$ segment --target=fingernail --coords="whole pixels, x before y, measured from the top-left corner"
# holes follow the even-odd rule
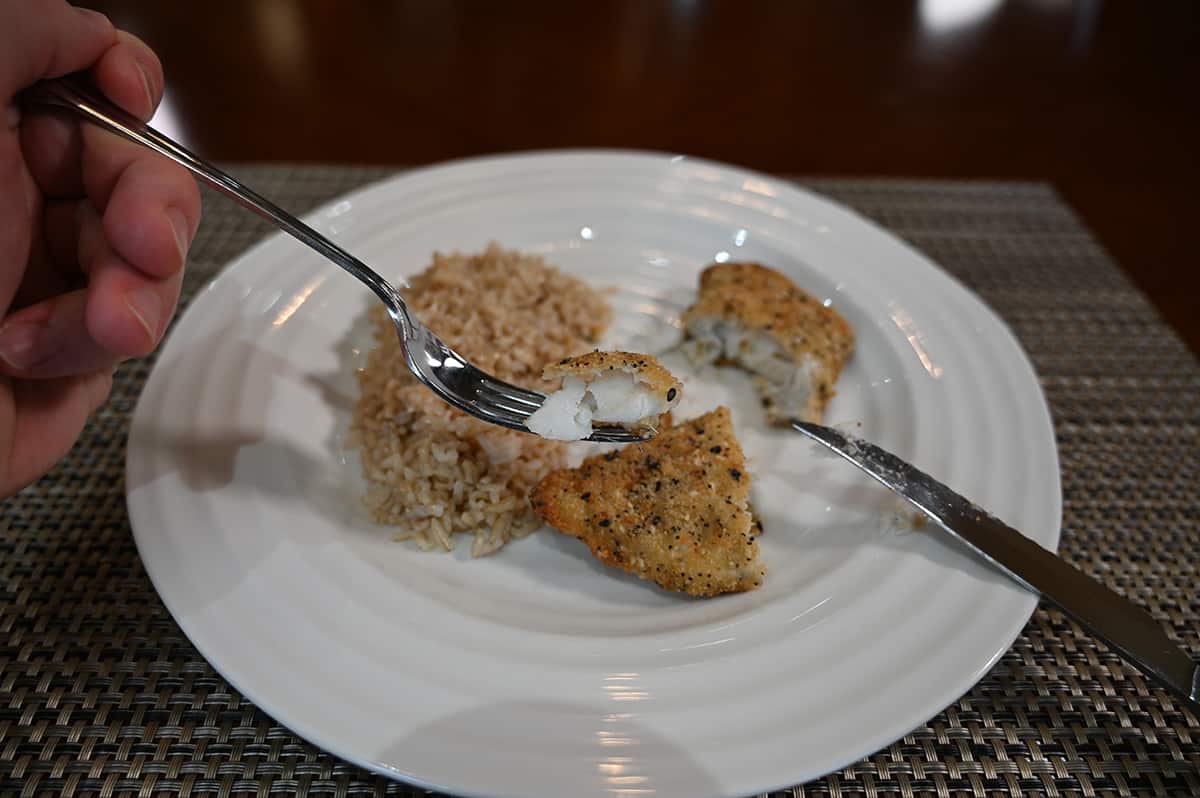
[[[165,212],[166,216],[175,236],[181,259],[181,263],[186,261],[187,252],[189,243],[189,227],[185,216],[177,209],[172,207],[168,207]]]
[[[35,351],[40,325],[24,323],[11,325],[0,330],[0,358],[11,368],[15,370],[26,370],[33,364],[36,358]]]
[[[158,328],[162,312],[162,303],[158,293],[153,286],[143,285],[132,289],[125,295],[125,303],[146,331],[152,344],[157,343],[158,337]]]
[[[98,11],[91,9],[79,7],[73,7],[76,13],[85,20],[89,25],[99,29],[108,29],[112,27],[111,22],[106,15]]]
[[[147,107],[152,112],[155,108],[155,99],[148,73],[139,61],[134,60],[139,72],[143,85],[147,100]]]

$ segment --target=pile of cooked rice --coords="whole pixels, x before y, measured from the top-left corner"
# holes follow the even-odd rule
[[[482,422],[444,403],[413,377],[404,363],[392,321],[382,306],[371,309],[370,319],[377,344],[359,375],[360,395],[352,426],[368,487],[363,501],[375,522],[397,527],[395,540],[411,540],[423,548],[454,549],[454,534],[473,535],[472,556],[490,554],[509,540],[527,535],[542,524],[529,507],[528,492],[549,470],[565,465],[566,445]],[[540,379],[544,365],[591,350],[611,319],[611,309],[598,291],[546,264],[542,258],[502,249],[493,243],[480,255],[434,254],[432,265],[411,280],[404,297],[419,319],[473,364],[498,377],[524,387],[543,391],[557,388]]]

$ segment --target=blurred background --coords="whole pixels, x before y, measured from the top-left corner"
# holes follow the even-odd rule
[[[488,0],[212,0],[201,3],[83,0],[154,46],[166,66],[168,95],[154,124],[212,160],[420,164],[479,154],[559,147],[617,147],[661,150],[711,158],[781,175],[1025,179],[1051,182],[1193,349],[1200,353],[1200,279],[1194,234],[1200,223],[1200,3],[1195,0],[914,0],[910,2],[763,0],[621,0],[493,2]]]

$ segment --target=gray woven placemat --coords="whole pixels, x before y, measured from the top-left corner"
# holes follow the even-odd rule
[[[111,401],[97,414],[73,453],[47,477],[0,507],[0,795],[38,796],[419,795],[421,791],[376,777],[304,743],[240,696],[201,658],[171,619],[146,577],[132,541],[123,499],[124,440],[134,402],[151,364],[143,360],[121,368]],[[1034,361],[1054,414],[1063,471],[1065,514],[1061,553],[1072,563],[1140,602],[1200,657],[1200,493],[1197,489],[1200,366],[1049,188],[1034,184],[825,179],[802,182],[879,221],[920,248],[980,294],[1008,322]],[[776,795],[911,796],[1200,795],[1200,721],[1056,612],[1039,610],[1009,653],[981,683],[924,727],[837,774]],[[300,211],[389,172],[384,169],[263,166],[240,170],[256,188]],[[268,230],[249,215],[217,197],[206,196],[205,220],[192,254],[186,295]]]

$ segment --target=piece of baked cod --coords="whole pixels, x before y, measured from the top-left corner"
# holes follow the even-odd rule
[[[669,589],[704,597],[760,587],[766,570],[759,560],[758,536],[762,531],[749,506],[750,479],[728,408],[721,408],[659,432],[653,440],[588,458],[577,468],[552,471],[531,491],[531,506],[553,527],[584,542],[599,560]]]
[[[557,440],[582,440],[592,435],[594,424],[615,424],[637,431],[655,432],[663,423],[663,418],[679,401],[683,385],[652,355],[614,351],[595,351],[581,356],[564,359],[546,367],[542,373],[545,380],[562,379],[561,389],[548,395],[542,406],[526,420],[527,429],[541,436]]]
[[[793,418],[820,424],[826,405],[835,393],[834,384],[854,348],[855,336],[851,326],[838,312],[796,286],[789,278],[759,263],[726,263],[709,266],[701,273],[698,299],[682,316],[687,338],[681,348],[696,365],[736,365],[753,374],[769,423],[783,425]]]

